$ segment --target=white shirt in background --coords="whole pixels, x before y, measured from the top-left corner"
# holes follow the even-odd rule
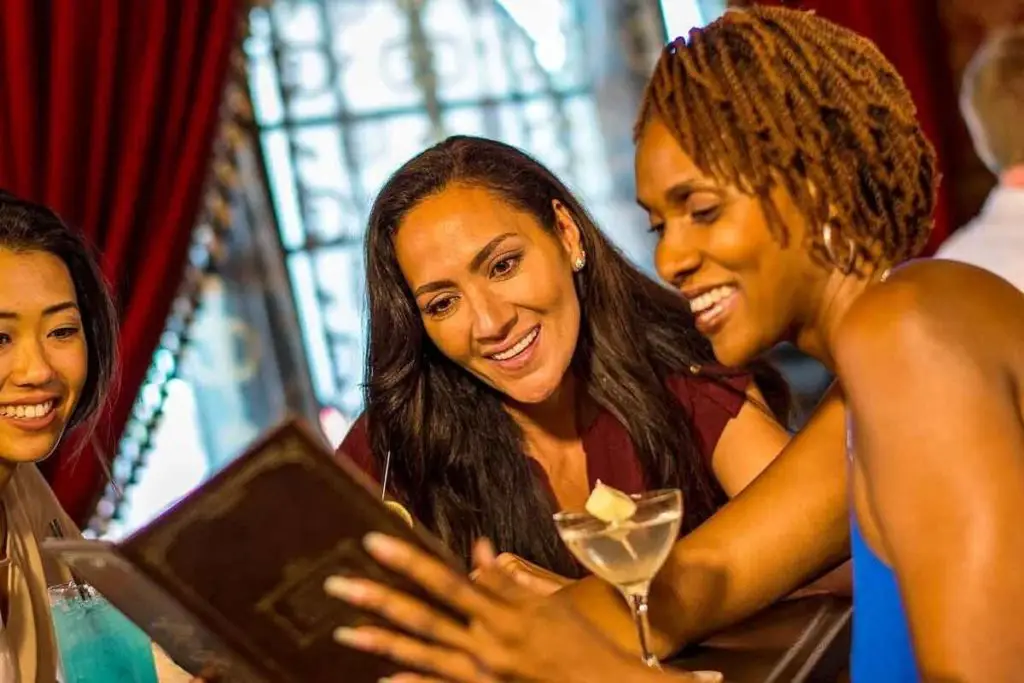
[[[979,215],[944,242],[936,253],[936,257],[967,263],[983,268],[1000,276],[1024,292],[1024,188],[998,186],[992,191]]]

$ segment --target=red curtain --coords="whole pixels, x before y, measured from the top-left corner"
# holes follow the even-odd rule
[[[944,178],[937,207],[935,228],[927,253],[931,253],[952,232],[949,181],[949,152],[958,114],[953,81],[944,47],[946,43],[937,0],[765,0],[757,4],[772,4],[814,10],[818,15],[855,31],[874,41],[903,77],[915,101],[922,127],[936,148]]]
[[[75,459],[67,446],[43,467],[61,502],[78,522],[88,518],[105,482],[98,455],[113,455],[149,366],[186,263],[192,228],[197,218],[232,49],[238,37],[240,3],[236,0],[4,0],[0,5],[0,188],[53,207],[69,223],[82,229],[100,251],[103,271],[116,292],[122,322],[120,388],[97,432],[100,454],[89,446]]]

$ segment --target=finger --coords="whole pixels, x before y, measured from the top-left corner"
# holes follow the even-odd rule
[[[439,600],[453,607],[467,616],[481,619],[489,623],[501,619],[500,606],[482,592],[476,589],[470,581],[425,552],[397,539],[377,533],[369,533],[363,541],[367,551],[381,564],[409,578]]]
[[[460,683],[499,683],[473,658],[464,652],[449,649],[435,644],[425,643],[410,637],[380,628],[364,626],[355,629],[341,628],[335,630],[334,637],[337,642],[359,650],[387,657],[398,663],[411,666],[423,671],[438,675],[449,681]]]
[[[510,553],[501,553],[496,559],[492,566],[497,566],[497,567],[507,571],[512,572],[519,566],[526,566],[527,562],[514,554]]]
[[[558,591],[565,584],[553,578],[550,574],[536,572],[529,568],[520,568],[512,574],[512,578],[519,586],[527,591],[534,596],[548,596]]]
[[[691,683],[724,683],[724,677],[721,672],[713,671],[695,671],[693,672],[689,672]]]
[[[368,581],[332,575],[324,582],[324,589],[327,594],[379,615],[393,624],[436,641],[458,648],[472,649],[471,637],[465,628],[451,619],[416,599],[386,586]]]
[[[496,562],[495,550],[491,541],[487,538],[481,538],[475,542],[472,553],[474,565],[478,568],[486,568],[491,566]],[[516,556],[505,553],[502,555],[509,555],[514,558]]]
[[[509,603],[516,604],[531,599],[536,599],[537,595],[533,592],[519,583],[514,574],[523,571],[517,566],[514,572],[495,565],[491,568],[482,570],[476,579],[476,585],[484,589]]]

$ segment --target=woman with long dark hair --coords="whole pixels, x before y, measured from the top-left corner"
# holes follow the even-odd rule
[[[453,137],[423,152],[402,166],[383,187],[373,206],[365,241],[369,299],[369,342],[366,411],[339,449],[379,479],[387,468],[386,490],[465,559],[476,537],[491,537],[499,550],[522,558],[535,573],[577,577],[579,570],[559,539],[550,516],[558,509],[581,506],[597,480],[629,492],[664,487],[681,487],[685,498],[685,532],[697,526],[765,467],[787,441],[748,374],[718,367],[707,343],[697,332],[686,301],[636,270],[603,236],[581,204],[557,177],[528,155],[503,143],[472,137]],[[782,410],[781,380],[765,367],[758,377]]]

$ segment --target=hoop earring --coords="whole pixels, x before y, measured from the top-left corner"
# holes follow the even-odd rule
[[[822,230],[822,236],[825,249],[829,259],[834,266],[844,274],[849,274],[853,269],[855,257],[855,245],[852,239],[848,237],[844,238],[846,249],[846,253],[841,259],[837,252],[835,241],[837,239],[834,232],[838,231],[835,219],[830,219],[824,223]]]
[[[581,250],[580,255],[576,257],[572,265],[573,271],[576,272],[580,272],[584,267],[586,263],[586,253]]]

